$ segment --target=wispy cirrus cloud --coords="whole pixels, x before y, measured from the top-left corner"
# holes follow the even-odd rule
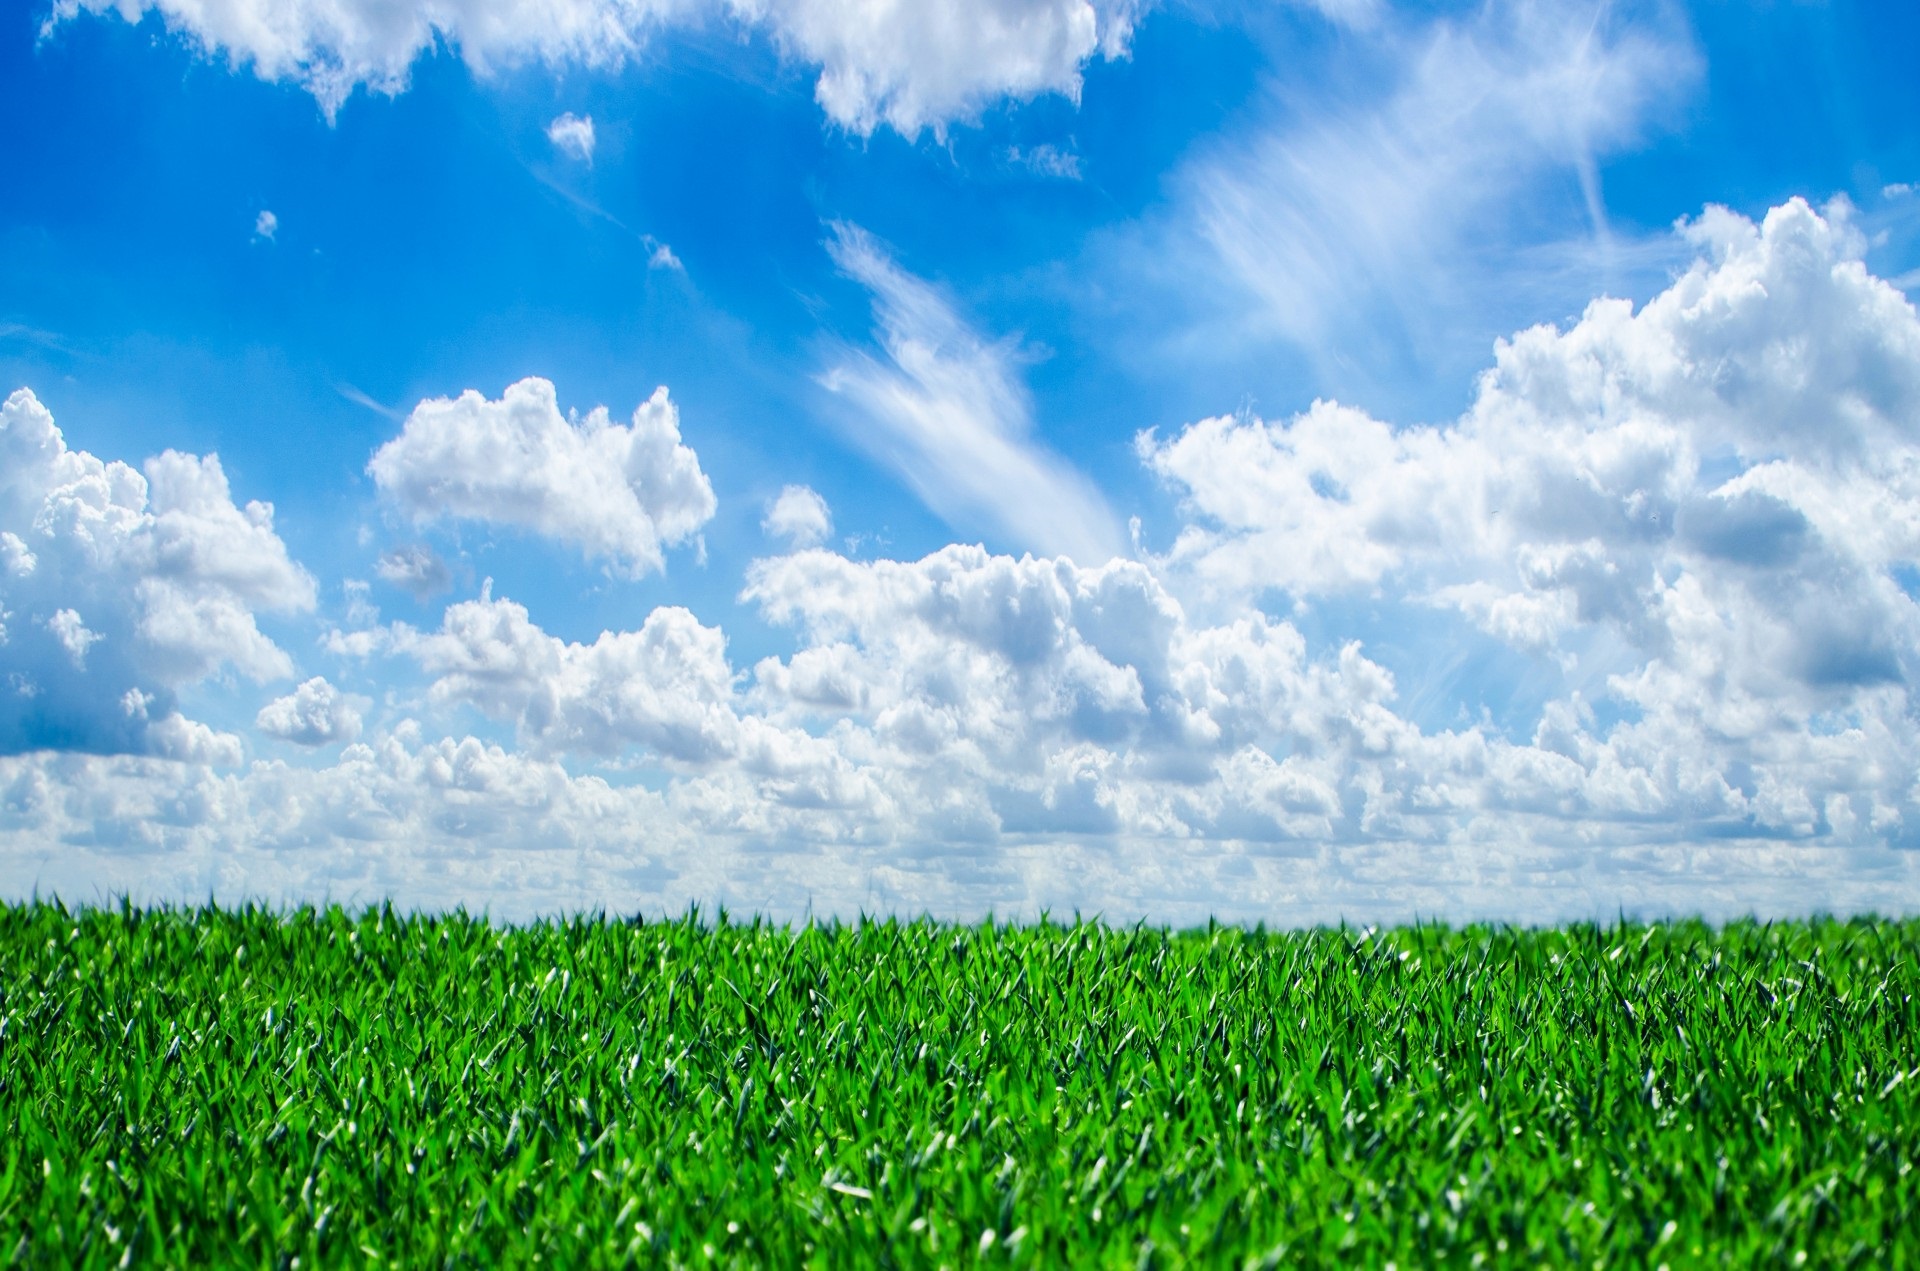
[[[930,284],[904,271],[872,236],[854,225],[838,224],[827,246],[840,269],[871,292],[881,358],[849,347],[821,377],[822,384],[854,409],[848,432],[854,442],[898,473],[930,508],[963,533],[990,530],[1024,549],[1097,563],[1121,552],[1118,519],[1091,481],[1033,437],[1032,404],[1018,374],[1018,352],[1012,341],[989,342],[960,317],[950,301]]]
[[[1239,349],[1277,341],[1303,354],[1326,385],[1352,389],[1460,373],[1512,324],[1576,309],[1595,291],[1658,280],[1658,267],[1677,262],[1668,236],[1622,242],[1609,223],[1601,171],[1605,158],[1639,142],[1686,97],[1704,69],[1683,21],[1662,4],[1617,4],[1584,0],[1496,0],[1466,15],[1423,22],[1380,14],[1358,46],[1365,72],[1308,81],[1275,78],[1251,123],[1200,149],[1176,178],[1173,210],[1146,231],[1147,253],[1191,306],[1191,279],[1207,278],[1204,340]]]

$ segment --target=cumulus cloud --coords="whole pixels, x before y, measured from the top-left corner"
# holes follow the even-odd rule
[[[238,737],[186,717],[175,711],[149,723],[147,741],[152,754],[160,758],[186,764],[205,766],[231,767],[239,765],[244,757],[244,749]]]
[[[45,754],[0,758],[0,873],[13,888],[88,900],[122,890],[139,900],[304,898],[448,905],[485,896],[491,913],[523,917],[623,900],[642,907],[680,878],[692,895],[712,897],[726,877],[700,856],[699,845],[666,814],[662,797],[643,788],[615,788],[598,776],[571,777],[555,762],[516,755],[471,737],[423,741],[414,726],[343,748],[336,763],[318,767],[264,761],[230,774],[176,761]]]
[[[929,126],[938,134],[949,121],[971,119],[994,100],[1059,93],[1078,100],[1082,67],[1095,56],[1118,57],[1126,53],[1140,4],[1133,0],[994,0],[963,4],[952,1],[874,6],[839,0],[734,0],[738,12],[770,25],[777,39],[804,60],[822,66],[815,97],[832,120],[864,136],[883,122],[910,138]]]
[[[856,226],[836,225],[829,247],[839,268],[872,292],[877,331],[885,360],[851,349],[820,380],[855,410],[848,431],[855,442],[900,474],[931,509],[965,533],[989,529],[1022,547],[1096,563],[1118,553],[1121,543],[1116,518],[1092,483],[1032,436],[1031,405],[1017,373],[1016,350],[1009,344],[990,344],[968,325],[935,288],[902,270],[870,235]]]
[[[814,547],[824,542],[832,534],[832,517],[826,501],[816,492],[805,485],[788,485],[773,499],[769,501],[761,528],[770,537],[784,540],[796,548]]]
[[[262,209],[257,215],[254,230],[255,240],[271,242],[275,239],[279,223],[276,214],[269,210]]]
[[[175,690],[229,667],[258,682],[291,674],[292,661],[256,624],[256,613],[300,613],[315,605],[314,582],[289,556],[273,525],[273,507],[258,500],[236,507],[219,459],[166,451],[145,461],[144,471],[68,448],[52,416],[31,392],[21,388],[0,407],[0,607],[17,618],[6,626],[5,684],[0,686],[0,751],[48,746],[98,750],[170,750],[186,745],[181,725],[170,724]],[[232,748],[195,741],[188,750],[226,755]]]
[[[1280,854],[1239,844],[1105,836],[1019,835],[996,849],[919,854],[858,842],[771,852],[764,836],[698,827],[709,790],[662,792],[587,775],[468,736],[426,740],[409,728],[344,749],[338,762],[318,769],[270,762],[234,774],[146,759],[51,755],[0,757],[0,871],[12,891],[87,900],[124,892],[138,902],[311,898],[437,908],[484,901],[489,913],[508,921],[585,910],[678,914],[694,901],[787,917],[885,912],[1007,918],[1082,909],[1114,920],[1316,922],[1471,914],[1530,922],[1613,916],[1616,904],[1632,913],[1700,913],[1721,920],[1752,912],[1883,911],[1909,904],[1920,888],[1920,854],[1776,842],[1623,847],[1601,841],[1577,851],[1524,841],[1384,842]]]
[[[1052,892],[1025,852],[1103,843],[1115,856],[1084,878],[1077,899],[1135,913],[1256,896],[1267,914],[1368,894],[1378,903],[1487,914],[1525,895],[1555,914],[1664,895],[1684,907],[1834,903],[1869,876],[1916,903],[1906,845],[1920,829],[1920,735],[1908,706],[1917,608],[1898,580],[1920,555],[1920,322],[1907,302],[1860,266],[1861,241],[1843,218],[1794,201],[1756,225],[1715,209],[1684,230],[1700,261],[1645,307],[1599,300],[1569,329],[1533,328],[1502,344],[1470,410],[1449,426],[1397,428],[1328,402],[1281,423],[1234,416],[1139,439],[1141,458],[1181,494],[1192,523],[1164,558],[1088,565],[953,546],[916,561],[858,561],[805,549],[755,563],[741,598],[795,637],[794,650],[736,670],[721,632],[676,609],[583,645],[545,634],[521,606],[488,598],[450,610],[441,630],[398,645],[434,677],[431,699],[511,722],[533,752],[604,760],[635,751],[670,765],[670,815],[717,840],[846,860],[927,861],[918,886],[971,895],[957,875],[994,879],[1025,904]],[[1263,604],[1330,605],[1356,595],[1396,613],[1479,628],[1560,686],[1521,716],[1434,727],[1412,717],[1426,691],[1351,638],[1317,642]],[[1785,880],[1817,859],[1819,901]],[[930,894],[894,877],[911,906]]]
[[[1147,465],[1175,484],[1195,518],[1173,548],[1172,561],[1222,588],[1311,596],[1388,582],[1438,604],[1459,608],[1522,644],[1550,645],[1570,624],[1607,623],[1653,652],[1670,640],[1650,606],[1687,575],[1732,605],[1732,589],[1788,625],[1805,626],[1783,610],[1799,581],[1897,608],[1858,614],[1865,630],[1885,630],[1899,616],[1889,569],[1915,555],[1914,509],[1907,506],[1920,408],[1920,333],[1906,298],[1866,272],[1843,205],[1826,219],[1798,199],[1771,212],[1761,226],[1716,208],[1683,231],[1703,256],[1671,287],[1636,313],[1628,301],[1596,300],[1568,331],[1538,326],[1501,343],[1470,411],[1452,426],[1399,429],[1326,401],[1285,423],[1226,417],[1202,421],[1169,438],[1142,433],[1137,446]]]
[[[604,559],[615,572],[632,579],[665,569],[664,548],[688,542],[715,513],[716,499],[694,451],[681,442],[677,412],[663,386],[634,412],[630,426],[614,424],[603,406],[583,418],[560,413],[553,384],[533,377],[509,386],[497,402],[469,389],[457,399],[429,399],[416,406],[399,435],[376,451],[367,468],[384,497],[418,524],[440,519],[464,519],[523,528],[579,548],[589,558]]]
[[[1911,699],[1920,612],[1906,585],[1920,559],[1920,314],[1866,269],[1844,211],[1790,202],[1756,224],[1715,209],[1683,231],[1700,260],[1643,307],[1602,299],[1567,328],[1535,327],[1501,344],[1470,408],[1448,425],[1398,428],[1328,402],[1279,422],[1243,414],[1139,438],[1141,459],[1181,496],[1190,523],[1165,556],[1088,562],[950,546],[917,560],[861,560],[804,548],[754,562],[739,599],[791,643],[747,666],[733,663],[724,631],[672,606],[584,642],[549,633],[523,605],[489,594],[448,607],[436,631],[381,627],[361,653],[401,658],[428,678],[419,706],[443,741],[408,723],[309,769],[259,761],[244,772],[47,753],[0,761],[0,870],[15,880],[72,880],[80,866],[156,892],[339,888],[333,879],[421,901],[505,896],[524,906],[728,899],[778,913],[878,910],[1031,913],[1045,905],[1178,921],[1216,915],[1287,921],[1441,913],[1538,921],[1635,911],[1735,913],[1920,907],[1920,728]],[[1484,640],[1549,687],[1496,719],[1468,694],[1456,721],[1421,716],[1430,683],[1339,627],[1355,597],[1391,626],[1419,620],[1452,641]],[[72,610],[107,637],[87,650],[90,677],[121,643],[87,596],[35,608],[8,595],[10,612]],[[0,550],[12,578],[45,570],[51,549],[13,520]],[[228,743],[180,722],[147,749],[215,756]],[[519,751],[461,736],[476,715],[514,732]],[[74,674],[40,617],[8,624]]]
[[[151,12],[210,56],[222,53],[235,64],[250,65],[261,79],[296,82],[313,94],[330,118],[359,86],[391,95],[405,89],[413,60],[442,41],[456,48],[472,69],[480,73],[530,60],[579,63],[591,67],[615,66],[638,49],[648,30],[664,19],[695,7],[670,0],[456,0],[454,4],[393,3],[388,0],[349,0],[326,4],[247,0],[210,6],[187,0],[56,0],[42,30],[47,33],[84,13],[113,14],[134,22]]]
[[[592,118],[577,116],[570,112],[565,112],[551,121],[546,130],[549,141],[559,150],[578,160],[591,164],[595,146],[595,132]]]
[[[404,644],[434,678],[431,698],[510,722],[533,753],[605,759],[636,751],[674,769],[671,806],[703,830],[796,847],[818,841],[996,854],[1011,843],[1061,836],[1177,844],[1233,843],[1310,856],[1333,844],[1529,843],[1583,853],[1601,826],[1614,844],[1653,848],[1698,837],[1808,839],[1877,850],[1915,814],[1903,763],[1917,748],[1885,683],[1869,683],[1853,703],[1861,728],[1783,728],[1776,709],[1761,734],[1728,740],[1738,711],[1704,712],[1698,699],[1645,708],[1635,720],[1604,730],[1579,696],[1548,706],[1529,741],[1478,726],[1429,733],[1400,714],[1397,678],[1353,642],[1315,651],[1295,627],[1249,610],[1225,621],[1197,622],[1143,563],[1115,561],[1096,569],[953,546],[917,562],[855,561],[813,550],[756,564],[743,597],[799,636],[797,652],[757,663],[748,683],[727,662],[724,636],[680,609],[657,609],[636,632],[606,632],[590,645],[565,642],[542,631],[518,604],[489,598],[453,607],[441,631]]]
[[[1920,323],[1907,299],[1866,272],[1843,205],[1823,217],[1796,199],[1755,224],[1717,208],[1684,229],[1702,258],[1638,313],[1626,301],[1596,301],[1570,329],[1534,328],[1502,343],[1470,411],[1450,427],[1397,429],[1325,402],[1287,422],[1203,420],[1172,438],[1140,437],[1141,456],[1183,493],[1194,517],[1165,562],[1216,589],[1317,599],[1365,588],[1454,613],[1520,650],[1555,657],[1573,679],[1584,677],[1633,719],[1602,732],[1569,699],[1540,722],[1554,750],[1593,765],[1687,773],[1688,800],[1656,805],[1805,835],[1858,824],[1916,828],[1908,783],[1892,778],[1916,741],[1906,716],[1920,613],[1901,578],[1920,554]]]
[[[45,755],[0,760],[0,860],[7,876],[68,895],[108,880],[140,897],[365,895],[427,905],[486,900],[505,917],[598,905],[653,911],[718,900],[780,915],[890,911],[1010,915],[1081,906],[1117,919],[1317,921],[1443,913],[1536,921],[1635,912],[1771,913],[1912,904],[1920,867],[1844,795],[1813,804],[1826,826],[1814,842],[1741,818],[1759,811],[1789,819],[1808,805],[1770,772],[1746,795],[1726,784],[1709,758],[1646,736],[1595,744],[1590,711],[1550,709],[1530,744],[1476,730],[1426,734],[1396,716],[1394,678],[1351,643],[1316,655],[1292,626],[1250,612],[1221,625],[1196,624],[1140,562],[1091,569],[952,547],[918,562],[853,562],[818,551],[762,562],[747,598],[799,634],[800,651],[756,666],[750,686],[729,689],[719,634],[670,609],[587,646],[546,637],[510,602],[478,601],[413,652],[441,674],[442,695],[515,719],[532,748],[521,754],[470,737],[424,742],[414,724],[347,749],[327,768],[265,763],[225,776],[195,766]],[[611,753],[664,738],[681,755],[662,790],[568,771],[561,752]],[[1817,769],[1868,788],[1880,780],[1858,762],[1886,739],[1840,733],[1818,743]],[[1684,818],[1717,812],[1736,836]]]
[[[725,636],[716,628],[703,626],[685,608],[656,608],[637,632],[604,632],[592,646],[563,642],[533,625],[524,606],[485,596],[449,607],[439,632],[409,640],[407,650],[437,678],[432,691],[437,700],[469,703],[489,716],[517,723],[522,740],[546,750],[608,755],[638,744],[665,758],[699,762],[730,751],[739,722],[732,711],[733,675],[725,656]]]
[[[257,713],[255,724],[259,730],[271,736],[303,746],[313,747],[353,741],[361,733],[361,714],[355,702],[322,677],[314,677],[299,685],[294,692],[271,701]]]
[[[49,631],[71,659],[76,670],[85,670],[86,651],[102,638],[100,634],[87,628],[78,613],[72,609],[59,609],[45,622]]]
[[[312,93],[330,118],[358,86],[389,94],[404,90],[415,57],[444,41],[480,73],[530,60],[608,67],[632,57],[659,28],[723,18],[767,33],[784,51],[820,69],[815,97],[834,123],[865,136],[883,123],[910,137],[973,117],[995,100],[1058,93],[1078,100],[1083,66],[1093,58],[1125,55],[1139,8],[1138,0],[944,0],[875,6],[846,0],[455,0],[445,3],[345,0],[324,4],[250,0],[208,6],[195,0],[56,0],[44,32],[86,13],[115,14],[134,22],[150,11],[205,50],[251,66],[262,79],[295,81]]]
[[[383,581],[406,590],[417,599],[424,600],[448,591],[452,584],[451,573],[445,561],[427,545],[409,544],[384,552],[375,564],[375,573]]]

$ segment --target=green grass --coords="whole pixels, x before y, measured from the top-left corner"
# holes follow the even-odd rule
[[[1268,933],[919,923],[819,927],[584,920],[502,929],[473,918],[324,912],[69,910],[38,904],[0,908],[0,1258],[36,1265],[333,1264],[787,1265],[1386,1263],[1900,1265],[1920,1260],[1920,1065],[1915,1000],[1920,921]]]

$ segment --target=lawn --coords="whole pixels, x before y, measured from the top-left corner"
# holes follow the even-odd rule
[[[1229,1266],[1291,1264],[1894,1265],[1920,1261],[1919,921],[1302,931],[876,922],[788,927],[695,914],[674,922],[587,918],[505,928],[475,917],[322,910],[68,909],[39,902],[0,908],[0,1258],[31,1265],[990,1265]]]

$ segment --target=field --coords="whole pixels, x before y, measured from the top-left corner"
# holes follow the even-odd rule
[[[901,1265],[1664,1264],[1902,1265],[1920,1261],[1919,921],[1266,932],[892,922],[792,928],[693,915],[673,923],[586,919],[522,927],[378,912],[68,909],[35,903],[0,908],[0,1255],[28,1265]]]

